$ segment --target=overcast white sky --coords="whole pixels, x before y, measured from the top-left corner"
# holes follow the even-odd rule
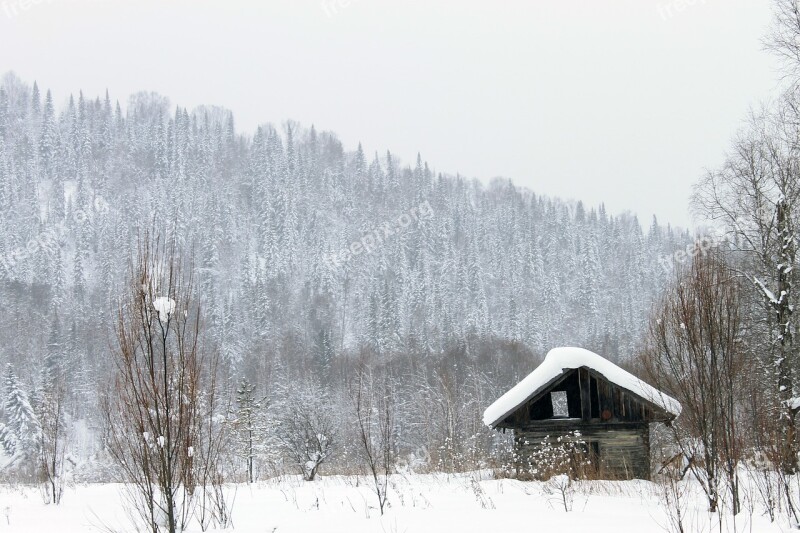
[[[0,0],[0,72],[12,70],[25,80],[53,90],[58,103],[80,88],[93,97],[108,88],[123,104],[130,93],[145,89],[160,92],[179,105],[217,104],[235,110],[239,128],[252,131],[258,123],[291,120],[337,132],[349,150],[361,140],[368,151],[390,149],[408,163],[419,152],[439,171],[461,174],[487,181],[501,175],[537,192],[605,204],[614,212],[630,209],[646,223],[653,212],[663,221],[688,225],[687,197],[705,167],[717,166],[748,109],[776,93],[778,75],[760,43],[771,17],[770,0],[263,0]]]

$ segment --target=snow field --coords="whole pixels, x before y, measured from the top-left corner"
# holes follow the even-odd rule
[[[524,530],[540,532],[592,531],[599,533],[636,533],[669,531],[667,514],[662,502],[659,485],[644,481],[607,482],[603,481],[577,483],[571,512],[564,511],[561,495],[550,483],[490,479],[489,473],[474,472],[469,474],[394,475],[391,479],[390,507],[382,517],[368,477],[346,476],[321,477],[316,482],[303,482],[299,477],[286,477],[248,485],[231,485],[227,487],[229,497],[234,500],[232,531],[240,533],[328,532],[333,533],[416,532],[477,533]],[[136,531],[125,510],[123,485],[105,484],[68,487],[60,506],[44,505],[38,489],[7,486],[0,487],[0,533],[15,533]],[[719,531],[717,516],[706,513],[702,494],[690,485],[686,502],[684,527],[690,532]],[[757,511],[752,512],[746,507],[735,522],[726,514],[722,532],[787,532],[789,526],[771,523]]]

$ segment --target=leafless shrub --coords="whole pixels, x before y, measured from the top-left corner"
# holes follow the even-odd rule
[[[131,488],[131,502],[143,525],[154,533],[165,530],[171,533],[185,529],[192,516],[198,484],[201,490],[214,479],[216,460],[219,450],[219,427],[209,422],[213,416],[216,393],[216,355],[202,344],[200,311],[194,303],[191,269],[185,272],[175,244],[165,245],[147,234],[140,242],[128,289],[118,308],[115,346],[111,354],[116,368],[116,376],[103,401],[102,409],[106,424],[106,446],[125,480]]]
[[[216,406],[217,400],[216,395],[202,394],[201,399],[202,415],[200,419],[200,427],[197,450],[192,449],[192,453],[199,456],[199,460],[196,464],[198,485],[202,490],[198,505],[197,518],[203,532],[210,526],[224,529],[231,525],[232,502],[227,499],[224,489],[225,478],[223,474],[224,469],[222,465],[229,447],[230,439],[229,422],[218,412],[228,412],[227,407]],[[216,373],[210,376],[211,382],[211,390],[216,390]]]
[[[564,508],[565,512],[569,512],[573,510],[576,488],[574,480],[568,474],[557,474],[548,479],[543,486],[544,493],[549,496],[554,497],[555,501]]]
[[[43,494],[47,502],[59,505],[64,489],[65,479],[64,475],[68,425],[65,418],[64,406],[66,394],[64,382],[62,376],[53,376],[53,379],[46,380],[47,389],[43,391],[37,415],[41,427],[39,449],[40,474],[43,485]]]
[[[670,425],[674,445],[706,493],[710,512],[716,512],[723,496],[719,490],[726,487],[734,515],[739,511],[739,486],[738,467],[743,453],[737,412],[744,359],[740,341],[742,333],[739,312],[739,289],[735,276],[718,253],[708,252],[697,255],[689,267],[678,271],[675,282],[662,299],[651,321],[647,350],[644,357],[644,365],[649,378],[657,388],[671,392],[682,404],[683,410],[679,419]]]
[[[329,460],[335,448],[337,434],[335,423],[328,396],[320,386],[312,382],[301,384],[295,384],[291,392],[283,395],[284,399],[277,420],[277,438],[284,453],[288,459],[306,481],[313,481],[324,463]]]
[[[686,529],[685,523],[689,500],[686,485],[683,481],[686,470],[684,466],[673,458],[672,462],[668,460],[656,475],[655,480],[658,486],[660,497],[667,516],[667,530],[675,533],[684,533]]]
[[[589,460],[587,446],[578,430],[570,433],[553,437],[548,436],[533,446],[526,446],[522,448],[514,448],[514,461],[517,479],[524,479],[547,480],[553,477],[565,474],[574,479],[590,479],[595,477],[592,466]]]
[[[363,366],[351,386],[350,394],[357,426],[358,438],[363,458],[372,479],[373,489],[376,494],[381,515],[384,513],[388,497],[389,477],[394,467],[394,399],[388,375],[376,381],[374,374]]]

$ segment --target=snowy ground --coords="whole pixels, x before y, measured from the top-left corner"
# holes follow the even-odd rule
[[[478,482],[478,474],[393,476],[389,508],[382,518],[376,508],[377,501],[365,478],[349,477],[325,477],[309,484],[295,478],[228,487],[235,498],[233,524],[235,532],[347,532],[444,532],[448,533],[514,531],[525,524],[530,524],[529,531],[636,533],[669,531],[657,485],[642,481],[585,483],[576,493],[572,511],[566,513],[558,496],[548,493],[548,485],[540,483],[485,479]],[[26,533],[96,531],[134,531],[123,505],[121,485],[89,485],[68,488],[60,506],[44,505],[37,489],[0,487],[0,532]],[[772,524],[758,513],[745,510],[735,524],[727,519],[723,531],[760,532],[788,531],[787,525]],[[716,519],[703,512],[703,503],[700,495],[693,495],[688,506],[689,516],[685,523],[686,532],[719,531]]]

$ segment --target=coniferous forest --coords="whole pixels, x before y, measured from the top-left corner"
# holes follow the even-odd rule
[[[209,105],[189,111],[154,93],[140,93],[121,103],[109,95],[57,95],[8,73],[3,77],[0,92],[0,302],[0,356],[8,389],[21,388],[33,406],[53,371],[64,375],[67,383],[65,410],[83,436],[70,442],[77,454],[102,453],[96,407],[113,369],[109,359],[118,305],[142,239],[153,232],[176,244],[191,263],[206,342],[218,352],[223,385],[233,399],[244,378],[273,404],[301,389],[336,398],[344,395],[355,360],[390,369],[407,401],[397,419],[408,427],[399,442],[400,447],[436,449],[465,442],[455,432],[470,431],[491,438],[479,420],[485,403],[534,368],[549,347],[577,343],[624,364],[638,347],[652,302],[669,278],[664,258],[690,241],[687,233],[624,213],[609,213],[602,207],[544,197],[499,178],[487,185],[441,171],[421,157],[403,162],[389,151],[367,153],[359,146],[343,146],[334,133],[299,124],[263,125],[255,131],[238,131],[231,111]],[[436,427],[417,427],[419,410],[431,407],[409,401],[421,392],[450,398],[453,411],[426,418]]]

